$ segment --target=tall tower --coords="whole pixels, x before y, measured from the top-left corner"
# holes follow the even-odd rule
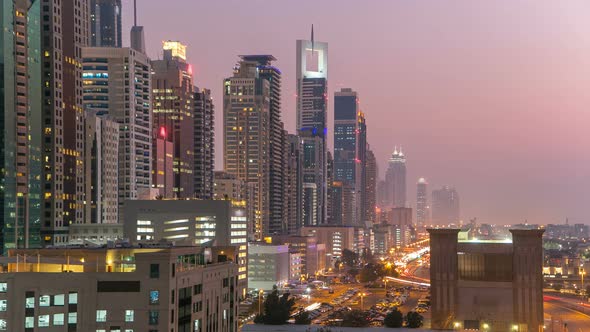
[[[366,166],[366,174],[365,199],[365,221],[372,223],[374,223],[376,219],[376,213],[375,211],[377,203],[377,185],[378,173],[377,162],[374,154],[372,150],[367,149],[367,156],[365,164]]]
[[[432,219],[433,223],[438,225],[457,224],[460,220],[460,205],[459,196],[454,187],[444,186],[440,189],[432,191]]]
[[[204,199],[213,199],[214,166],[214,106],[210,89],[200,89],[195,86],[194,99],[194,165],[193,169],[195,198]]]
[[[327,176],[326,172],[327,130],[328,62],[328,43],[315,41],[312,28],[311,40],[297,40],[296,45],[297,52],[296,56],[297,60],[296,88],[297,94],[297,131],[303,142],[303,220],[304,225],[317,225],[326,223]]]
[[[269,222],[269,143],[271,86],[269,80],[259,77],[258,62],[241,60],[238,66],[234,68],[233,76],[224,80],[223,116],[224,152],[224,170],[246,183],[253,191],[253,197],[248,202],[254,206],[256,213],[253,225],[254,229],[250,230],[257,240],[261,240]]]
[[[287,233],[293,235],[297,234],[301,226],[301,212],[302,188],[301,184],[302,178],[302,172],[301,163],[302,157],[301,142],[298,136],[293,134],[287,134],[285,131],[285,162],[284,207],[286,217]]]
[[[422,227],[428,223],[429,219],[428,194],[427,188],[428,184],[425,178],[420,178],[417,183],[416,211],[416,219],[418,227]]]
[[[165,140],[173,144],[173,151],[166,151],[164,155],[171,154],[173,158],[173,182],[159,183],[158,172],[170,169],[156,170],[152,179],[154,185],[165,198],[192,198],[194,194],[193,162],[194,136],[193,110],[194,104],[192,67],[186,61],[186,45],[176,41],[164,41],[163,46],[163,59],[152,61],[153,132],[155,136],[164,131],[168,134]],[[160,154],[158,148],[166,145],[154,144],[155,154]]]
[[[90,0],[90,27],[91,29],[90,46],[101,47],[122,47],[122,28],[121,11],[122,7],[121,0]]]
[[[41,74],[40,1],[2,1],[0,20],[0,189],[0,252],[13,248],[39,247],[41,243],[40,235],[41,173],[41,137],[42,131],[41,110]]]
[[[59,1],[43,2],[41,9],[41,17],[51,18],[42,22],[43,26],[41,42],[43,89],[43,104],[42,108],[43,128],[42,160],[43,164],[42,184],[44,201],[42,205],[41,225],[44,244],[57,244],[66,242],[68,237],[68,226],[72,224],[83,223],[86,200],[84,196],[84,119],[83,104],[82,47],[89,45],[89,15],[88,0],[63,0]]]
[[[389,166],[386,175],[386,180],[389,193],[388,197],[389,199],[389,203],[393,207],[406,207],[406,159],[401,149],[398,151],[396,147],[389,161]]]

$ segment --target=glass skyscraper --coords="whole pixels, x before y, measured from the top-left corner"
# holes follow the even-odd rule
[[[122,7],[121,0],[90,0],[90,8],[91,46],[102,47],[122,47],[122,36],[121,9]]]

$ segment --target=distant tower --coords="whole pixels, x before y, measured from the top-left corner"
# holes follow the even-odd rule
[[[91,46],[98,47],[122,47],[122,43],[121,0],[90,0],[90,7]]]
[[[432,219],[433,223],[439,225],[458,224],[460,217],[460,212],[459,197],[457,191],[453,188],[448,186],[444,186],[440,189],[432,191]]]
[[[397,146],[389,160],[389,166],[386,174],[386,178],[389,194],[389,203],[393,207],[406,207],[406,159],[401,149],[398,151]]]
[[[378,173],[377,162],[374,154],[372,150],[367,149],[366,168],[366,175],[365,198],[365,208],[366,220],[374,223],[376,219],[377,191],[377,183]]]
[[[418,227],[422,227],[428,223],[429,216],[428,197],[428,192],[427,190],[428,184],[425,178],[420,178],[417,183],[416,211],[416,219]]]
[[[144,31],[143,26],[137,26],[137,9],[136,0],[134,0],[134,25],[131,30],[131,34],[130,38],[131,44],[131,48],[136,50],[144,54],[145,54],[145,44]]]

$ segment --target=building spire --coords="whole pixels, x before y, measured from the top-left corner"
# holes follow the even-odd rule
[[[136,0],[134,0],[134,26],[137,26],[137,9]]]

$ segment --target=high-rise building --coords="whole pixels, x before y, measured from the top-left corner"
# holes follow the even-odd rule
[[[327,139],[328,53],[328,43],[314,41],[312,26],[311,40],[297,40],[296,44],[297,70],[296,88],[297,94],[297,131],[303,142],[303,217],[305,225],[318,225],[326,223],[327,175],[326,165]]]
[[[377,162],[374,154],[372,150],[367,149],[367,155],[365,164],[366,170],[366,182],[364,200],[365,198],[365,220],[370,223],[374,223],[376,218],[375,211],[377,204],[377,185],[378,173]]]
[[[333,207],[334,202],[334,198],[333,196],[334,190],[333,186],[334,182],[334,160],[331,152],[327,150],[326,157],[327,162],[326,171],[326,177],[327,181],[326,186],[327,186],[326,205],[326,220],[328,224],[333,224],[334,205]]]
[[[386,174],[386,179],[388,190],[388,196],[389,202],[387,203],[393,207],[406,207],[407,202],[406,199],[406,159],[401,149],[398,151],[396,147],[389,161],[389,165]]]
[[[137,199],[150,191],[152,175],[152,160],[155,156],[152,151],[151,102],[151,70],[149,57],[132,48],[87,47],[82,50],[84,71],[83,76],[84,106],[87,111],[107,112],[109,116],[119,123],[119,161],[118,174],[119,220],[122,220],[123,211],[122,206],[125,200]]]
[[[2,13],[0,17],[0,188],[0,252],[13,248],[39,247],[41,243],[40,233],[41,221],[41,199],[42,195],[41,176],[42,102],[51,101],[51,98],[42,99],[41,90],[42,81],[41,70],[41,28],[40,1],[3,1],[0,6]]]
[[[195,198],[204,199],[213,199],[214,157],[214,106],[210,89],[200,89],[195,86],[194,101],[194,163],[193,167],[194,185],[194,194]]]
[[[420,178],[417,183],[416,211],[416,216],[417,226],[422,227],[428,223],[429,221],[428,191],[428,184],[425,178]]]
[[[194,177],[193,172],[194,154],[194,127],[193,110],[194,106],[192,66],[186,62],[186,45],[176,41],[164,41],[163,46],[163,59],[152,61],[153,132],[155,136],[164,129],[168,134],[165,139],[173,144],[173,150],[165,152],[173,155],[173,183],[158,183],[158,173],[165,170],[156,170],[152,179],[154,188],[159,189],[164,198],[192,198],[194,194]],[[153,149],[157,151],[158,146],[154,145]],[[172,191],[172,196],[168,195]]]
[[[384,208],[388,206],[390,201],[388,197],[389,191],[389,189],[387,185],[387,181],[383,180],[379,180],[377,184],[377,204],[380,208]]]
[[[412,217],[412,209],[403,207],[397,207],[391,209],[387,216],[387,220],[389,224],[394,226],[394,240],[395,246],[399,248],[403,248],[408,245],[411,241],[411,232],[413,228]]]
[[[454,187],[444,186],[441,189],[433,190],[432,195],[432,220],[433,224],[440,225],[457,224],[460,220],[460,205],[459,196]]]
[[[302,224],[301,214],[302,192],[302,170],[301,163],[302,157],[301,142],[298,136],[293,134],[289,134],[285,132],[285,146],[284,150],[285,154],[285,167],[284,172],[285,176],[284,195],[284,207],[287,229],[287,234],[297,234]]]
[[[271,85],[269,80],[259,77],[258,62],[241,60],[238,66],[234,68],[233,76],[224,80],[223,112],[224,116],[223,130],[224,134],[224,170],[228,173],[235,175],[238,179],[251,184],[255,197],[251,202],[256,214],[254,222],[254,234],[256,239],[261,239],[269,224],[269,147],[270,105]]]
[[[41,231],[44,244],[58,244],[67,241],[68,225],[84,222],[85,201],[84,192],[84,129],[82,59],[82,47],[89,45],[89,17],[88,0],[65,0],[61,1],[44,2],[41,8],[42,25],[41,34],[42,74],[43,98],[42,106],[43,122],[42,160],[43,164],[42,183],[44,201],[41,207]]]
[[[261,79],[265,79],[269,82],[270,92],[269,115],[268,147],[269,161],[269,217],[268,227],[264,229],[264,233],[268,235],[273,234],[287,234],[288,232],[285,216],[284,205],[284,198],[285,194],[284,185],[284,126],[281,117],[281,71],[271,63],[277,59],[271,55],[241,55],[242,61],[249,61],[257,63],[258,74]]]
[[[118,223],[118,180],[119,174],[118,170],[119,164],[119,124],[115,119],[104,112],[97,112],[91,111],[86,113],[85,120],[85,161],[86,173],[85,194],[87,201],[85,214],[87,223]]]
[[[122,26],[121,13],[122,7],[121,0],[90,0],[90,25],[91,31],[90,46],[99,47],[122,47]]]

